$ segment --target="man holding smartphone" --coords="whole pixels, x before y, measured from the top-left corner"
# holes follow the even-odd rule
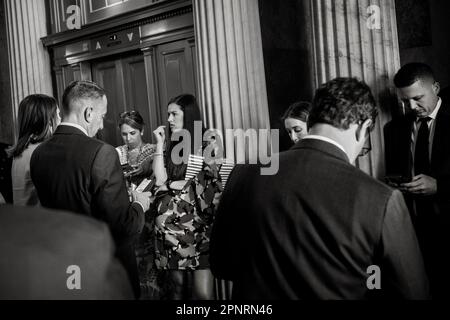
[[[386,147],[386,157],[388,177],[387,182],[401,190],[404,194],[413,217],[417,234],[423,253],[428,275],[430,279],[433,298],[440,298],[448,296],[446,287],[444,263],[442,259],[449,239],[447,235],[449,225],[450,197],[450,104],[438,96],[440,89],[440,84],[436,81],[432,70],[428,65],[420,63],[411,63],[402,67],[395,77],[394,82],[405,110],[405,116],[394,120],[387,126]],[[394,181],[392,174],[401,175],[401,179]]]

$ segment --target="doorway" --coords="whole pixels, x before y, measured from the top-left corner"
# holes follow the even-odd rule
[[[116,147],[123,144],[118,125],[121,112],[135,110],[141,114],[146,124],[150,124],[150,115],[148,103],[148,97],[144,57],[142,53],[136,53],[120,56],[116,56],[107,60],[96,61],[92,62],[92,73],[93,81],[97,83],[106,90],[108,101],[108,111],[104,121],[104,129],[98,133],[98,138]],[[146,142],[151,142],[151,131],[147,126],[148,129],[144,131],[143,141]]]

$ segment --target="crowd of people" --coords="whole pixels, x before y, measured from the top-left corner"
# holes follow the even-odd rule
[[[204,161],[192,177],[188,176],[190,156],[201,156],[214,140],[198,145],[189,140],[190,149],[180,148],[194,133],[196,123],[204,124],[196,98],[188,93],[175,97],[167,105],[167,123],[153,132],[155,144],[143,142],[145,122],[137,110],[120,113],[118,128],[124,144],[116,148],[95,138],[107,113],[107,95],[103,88],[91,81],[75,81],[65,89],[60,108],[54,98],[37,94],[26,97],[19,106],[18,115],[19,136],[16,144],[7,151],[13,159],[12,172],[14,206],[0,206],[1,228],[8,228],[9,239],[1,237],[1,242],[11,243],[9,255],[2,254],[2,263],[10,267],[0,267],[0,284],[11,278],[14,250],[24,255],[32,254],[11,240],[23,236],[33,243],[33,256],[58,261],[57,266],[79,266],[89,289],[62,293],[67,282],[59,283],[66,270],[48,270],[46,289],[33,298],[60,298],[141,298],[149,286],[156,286],[159,299],[209,300],[217,298],[214,292],[215,278],[233,282],[233,299],[361,299],[380,298],[425,299],[446,297],[445,263],[442,256],[447,242],[446,230],[449,225],[450,196],[450,107],[445,99],[439,97],[440,87],[428,65],[413,62],[399,69],[394,81],[405,110],[404,115],[385,127],[386,180],[378,181],[359,170],[355,164],[376,124],[379,111],[370,87],[356,78],[336,78],[319,87],[312,102],[296,102],[288,108],[281,120],[293,143],[291,150],[279,154],[279,172],[272,176],[260,175],[260,165],[236,164],[225,189],[220,172],[222,161]],[[16,282],[16,288],[1,286],[0,297],[31,297]],[[368,285],[368,270],[375,266],[381,271],[382,287],[376,289]],[[16,234],[28,220],[33,231],[28,234]],[[84,219],[74,223],[67,212]],[[103,281],[109,283],[102,291],[99,287]],[[15,214],[21,222],[10,219]],[[107,226],[108,234],[99,222]]]

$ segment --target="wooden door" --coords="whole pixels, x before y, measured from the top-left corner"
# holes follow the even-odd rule
[[[160,113],[163,117],[160,121],[166,122],[167,112],[167,103],[173,98],[181,94],[191,94],[196,95],[195,66],[195,61],[194,46],[192,41],[183,40],[157,46],[156,51],[157,73],[158,71],[157,79],[158,87],[159,91]]]
[[[143,118],[145,123],[144,134],[143,138],[144,142],[150,143],[152,140],[152,129],[150,126],[151,122],[148,101],[148,97],[146,75],[145,63],[143,54],[126,58],[122,60],[125,89],[126,110],[135,110],[139,112]]]
[[[92,68],[93,74],[93,80],[98,84],[105,89],[108,101],[108,110],[104,122],[104,128],[98,133],[97,137],[102,140],[116,147],[122,144],[122,140],[118,128],[119,114],[125,110],[124,88],[121,62],[120,58],[115,60],[94,63]]]
[[[143,55],[141,53],[133,55],[119,56],[107,61],[97,62],[92,64],[93,81],[97,82],[101,86],[106,90],[108,101],[108,111],[104,123],[104,129],[99,133],[98,138],[114,146],[122,145],[123,143],[118,126],[119,114],[125,111],[137,110],[142,115],[145,123],[150,123],[149,114],[145,68]],[[149,142],[151,137],[151,130],[144,130],[144,142]]]

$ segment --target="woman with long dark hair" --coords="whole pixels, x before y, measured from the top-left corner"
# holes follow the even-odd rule
[[[51,136],[60,122],[59,111],[57,101],[53,98],[49,96],[40,94],[34,94],[23,99],[19,106],[18,115],[18,120],[19,134],[17,142],[12,148],[8,150],[8,154],[13,157],[13,161],[11,173],[12,177],[13,195],[13,201],[15,205],[28,206],[38,205],[39,201],[36,190],[31,179],[30,172],[30,160],[34,151],[40,144]]]
[[[156,180],[156,185],[160,187],[157,194],[155,227],[156,231],[156,264],[158,269],[162,271],[164,281],[162,291],[167,290],[166,299],[182,299],[205,300],[213,298],[213,277],[209,269],[209,237],[217,203],[217,199],[221,192],[220,179],[214,165],[203,163],[203,169],[191,179],[186,178],[188,167],[187,160],[190,155],[201,155],[205,145],[196,145],[194,138],[194,131],[196,127],[202,130],[196,135],[204,133],[199,107],[194,96],[185,94],[172,99],[168,105],[168,128],[160,127],[154,132],[157,143],[153,164],[153,168]]]

